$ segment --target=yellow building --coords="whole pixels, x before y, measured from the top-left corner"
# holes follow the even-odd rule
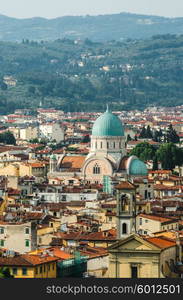
[[[179,276],[171,271],[171,267],[175,264],[177,258],[177,254],[176,243],[167,239],[158,237],[153,237],[143,238],[135,234],[121,240],[120,240],[108,248],[109,254],[109,272],[108,277],[113,278],[154,278],[177,277]]]
[[[36,161],[34,162],[20,163],[18,162],[9,164],[6,166],[2,168],[0,168],[0,176],[18,176],[22,177],[27,176],[32,176],[44,178],[45,177],[47,173],[47,169],[48,165],[47,164],[43,162]]]
[[[10,273],[15,277],[13,278],[56,278],[57,276],[57,262],[60,258],[52,256],[34,255],[26,254],[24,255],[17,255],[13,257],[0,257],[0,267],[7,267],[10,269]]]
[[[179,225],[178,220],[174,219],[157,216],[148,214],[139,214],[136,219],[136,229],[139,234],[144,235],[150,235],[150,234],[164,230],[178,230]]]

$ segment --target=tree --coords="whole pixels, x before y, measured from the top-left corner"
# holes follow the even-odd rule
[[[0,143],[2,143],[12,145],[16,145],[16,140],[14,136],[10,131],[7,131],[1,134],[0,135]]]
[[[149,125],[148,125],[146,129],[144,125],[140,133],[139,137],[142,138],[146,138],[151,139],[153,136],[152,132]]]
[[[179,137],[176,132],[174,128],[173,130],[173,127],[171,123],[168,128],[167,133],[165,137],[165,139],[167,143],[172,143],[170,142],[175,143],[179,143],[180,140]]]
[[[33,86],[29,86],[28,89],[28,93],[32,95],[35,95],[36,88]]]
[[[142,142],[144,143],[139,143],[130,153],[130,155],[134,155],[138,157],[140,159],[144,161],[148,160],[152,160],[154,158],[156,150],[155,149],[153,146],[146,142]]]
[[[157,151],[157,157],[159,161],[161,161],[163,169],[171,170],[175,168],[175,166],[181,166],[183,163],[183,151],[182,149],[177,147],[175,144],[171,143],[167,143],[160,146],[160,147]]]
[[[153,135],[153,140],[156,142],[161,142],[161,138],[163,135],[162,130],[161,132],[161,128],[159,131],[156,130]]]
[[[146,138],[146,129],[144,125],[140,133],[139,138]]]
[[[129,133],[127,136],[127,143],[133,139],[131,137]]]
[[[146,131],[146,138],[152,139],[153,135],[149,125],[148,124]]]
[[[13,278],[14,277],[13,274],[12,276],[8,267],[1,267],[0,270],[0,279],[9,278]]]
[[[1,89],[3,90],[7,90],[7,84],[6,83],[2,81],[0,84]]]
[[[158,159],[156,154],[153,159],[153,168],[152,169],[153,171],[158,170]]]

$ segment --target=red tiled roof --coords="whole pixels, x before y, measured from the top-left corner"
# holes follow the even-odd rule
[[[158,221],[162,223],[169,222],[176,222],[170,218],[161,217],[153,215],[139,214],[138,216],[143,218],[150,219],[156,221]]]
[[[34,266],[46,263],[54,262],[58,261],[58,257],[46,256],[34,255],[26,254],[22,254],[24,255],[20,255],[12,257],[0,257],[0,266],[25,266],[27,267]]]
[[[61,168],[76,169],[81,169],[83,165],[86,158],[85,156],[65,156],[62,161],[61,164]]]
[[[131,189],[129,190],[133,189],[136,189],[135,185],[134,185],[128,181],[123,181],[121,182],[117,185],[114,187],[117,189]]]
[[[145,240],[156,246],[161,249],[164,249],[169,248],[177,245],[176,244],[174,241],[172,241],[168,240],[162,237],[152,237],[150,238],[145,238]]]

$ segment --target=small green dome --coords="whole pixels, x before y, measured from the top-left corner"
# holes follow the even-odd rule
[[[138,159],[133,159],[130,164],[129,169],[129,174],[132,175],[143,176],[147,176],[148,173],[147,168],[144,162]]]
[[[51,160],[57,160],[55,153],[54,155],[53,153],[50,157]]]
[[[121,122],[119,118],[113,114],[107,109],[107,111],[100,116],[95,122],[93,126],[92,132],[92,136],[102,137],[105,136],[124,136],[124,130]]]

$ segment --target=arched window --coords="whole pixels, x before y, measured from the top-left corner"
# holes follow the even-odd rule
[[[97,162],[93,168],[93,174],[100,174],[100,168],[98,164],[97,165]]]
[[[127,225],[128,224],[124,223],[122,225],[122,234],[127,234]]]

